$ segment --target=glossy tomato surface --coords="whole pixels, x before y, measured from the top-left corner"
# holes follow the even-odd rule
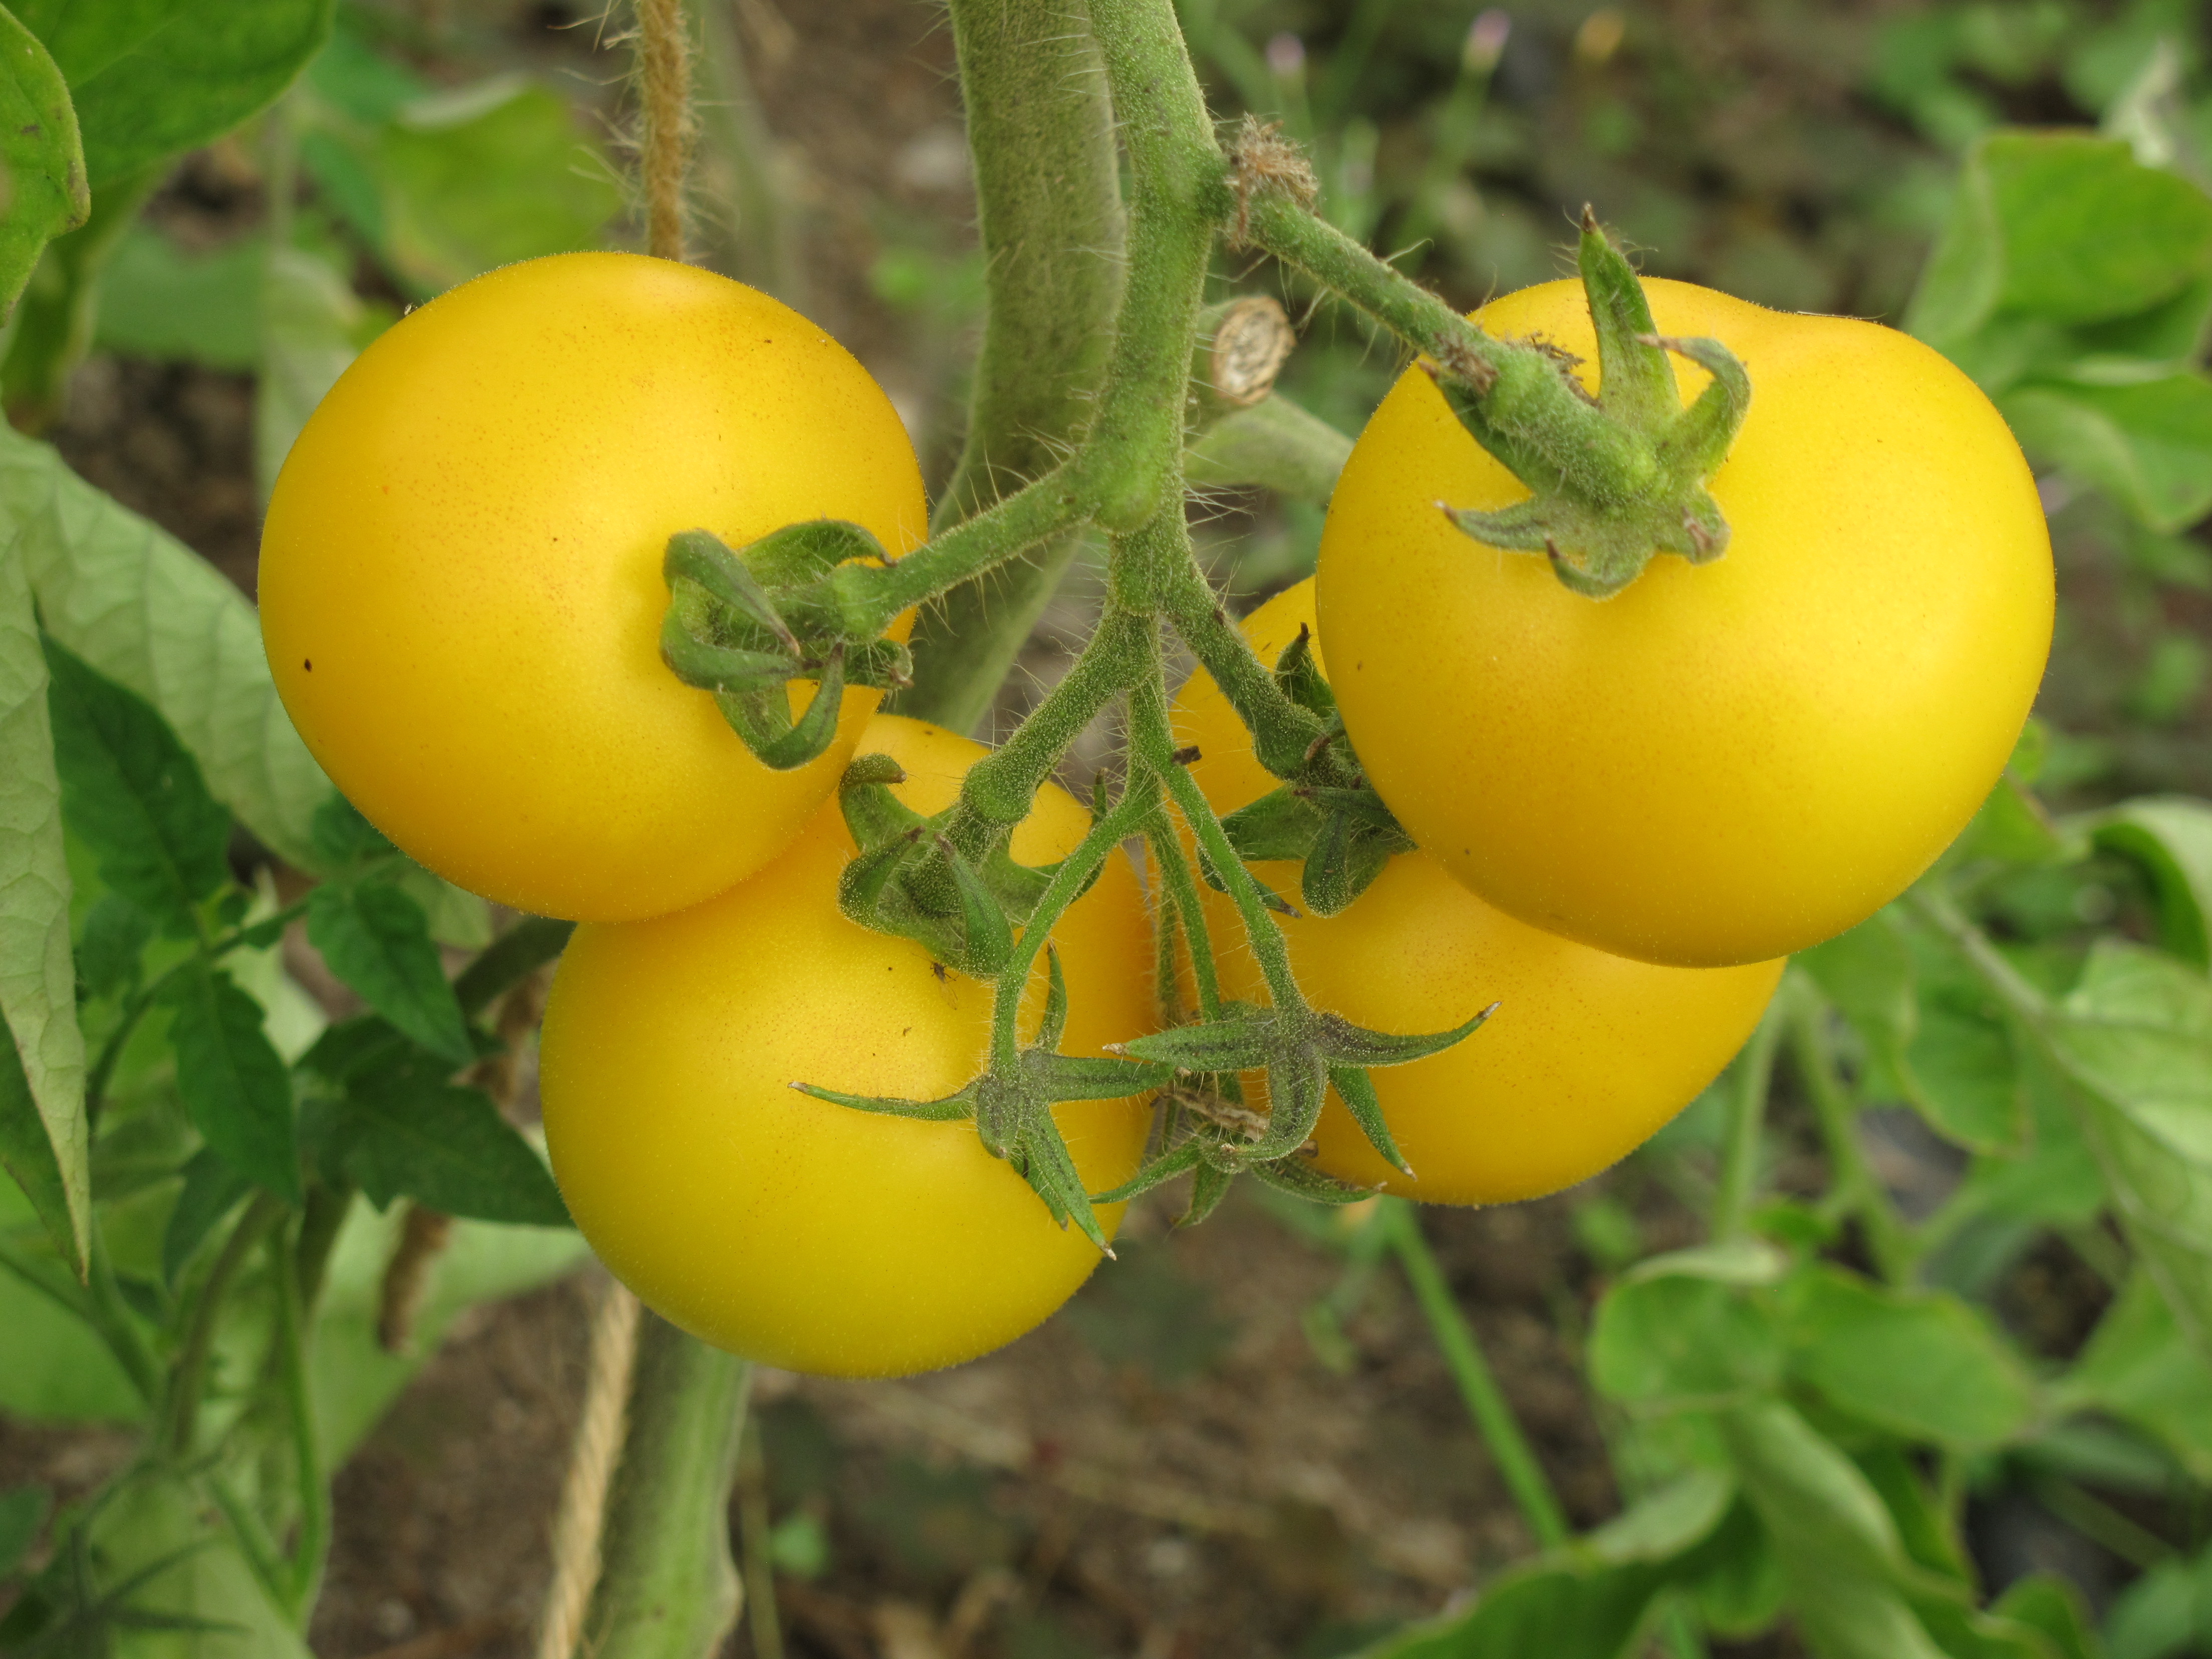
[[[1418,842],[1478,894],[1523,921],[1620,953],[1657,962],[1708,966],[1770,959],[1844,931],[1909,885],[1965,825],[1997,779],[2035,696],[2051,637],[2054,574],[2034,481],[2000,416],[1964,374],[1908,336],[1860,320],[1777,313],[1684,283],[1645,283],[1662,334],[1718,337],[1744,362],[1753,383],[1748,419],[1711,487],[1732,529],[1726,555],[1702,568],[1662,555],[1617,597],[1595,602],[1566,590],[1540,557],[1486,549],[1456,531],[1437,507],[1499,508],[1527,492],[1458,425],[1425,374],[1408,372],[1371,420],[1335,489],[1319,556],[1319,605],[1345,720],[1369,777]],[[1594,336],[1579,284],[1560,281],[1506,295],[1477,315],[1498,337],[1540,335],[1595,367]],[[1706,377],[1675,360],[1686,401]]]
[[[833,801],[771,865],[716,899],[669,917],[579,928],[561,962],[544,1024],[541,1069],[545,1128],[556,1174],[574,1218],[607,1266],[657,1312],[707,1341],[778,1367],[848,1376],[904,1374],[954,1364],[1000,1346],[1043,1320],[1083,1282],[1099,1255],[1075,1229],[1060,1229],[1014,1170],[985,1152],[970,1122],[920,1122],[817,1101],[788,1086],[799,1079],[845,1092],[926,1099],[950,1095],[983,1069],[990,1024],[991,988],[935,966],[922,945],[859,927],[836,910],[836,878],[855,849]],[[1151,1028],[1149,925],[1134,872],[1117,855],[1054,931],[1071,1002],[1062,1051],[1089,1055]],[[894,793],[923,813],[947,805],[981,746],[918,722],[884,714],[868,726],[860,749],[891,754],[908,775]],[[1116,1185],[1135,1169],[1151,1121],[1146,1103],[1063,1103],[1054,1115],[1090,1191]],[[1018,860],[1047,863],[1072,851],[1090,827],[1086,811],[1050,784],[1012,838]],[[1040,961],[1026,1005],[1029,1032],[1042,1014],[1044,969]],[[1098,1212],[1110,1234],[1119,1207]]]
[[[1717,969],[1666,967],[1626,959],[1534,929],[1484,902],[1423,853],[1400,854],[1355,902],[1332,918],[1304,915],[1281,920],[1296,978],[1310,1001],[1371,1028],[1403,1035],[1451,1028],[1494,1001],[1497,1012],[1459,1045],[1422,1060],[1370,1071],[1387,1121],[1415,1177],[1401,1175],[1376,1153],[1332,1091],[1316,1132],[1320,1168],[1343,1179],[1433,1202],[1492,1204],[1558,1191],[1611,1164],[1656,1131],[1720,1072],[1755,1026],[1784,967],[1780,961]],[[1192,772],[1217,811],[1229,811],[1276,786],[1252,754],[1249,734],[1203,669],[1179,694],[1174,717],[1178,740],[1200,749]],[[1245,621],[1246,634],[1267,663],[1315,619],[1312,582],[1280,593]],[[1264,1001],[1264,983],[1224,898],[1206,895],[1226,994]],[[1278,892],[1297,892],[1297,866],[1258,863],[1254,872]],[[1315,651],[1328,672],[1335,659],[1318,635]]]
[[[861,523],[896,555],[927,533],[924,496],[911,447],[892,406],[859,364],[823,331],[776,301],[708,271],[635,254],[578,253],[533,260],[481,276],[416,310],[371,344],[308,421],[276,480],[264,532],[258,588],[265,647],[281,696],[312,752],[354,803],[410,855],[457,884],[528,912],[614,921],[669,911],[722,890],[773,856],[832,790],[878,694],[848,690],[837,740],[810,765],[778,774],[757,763],[726,725],[708,693],[682,685],[659,659],[664,548],[672,533],[703,527],[736,547],[789,522],[830,516]]]

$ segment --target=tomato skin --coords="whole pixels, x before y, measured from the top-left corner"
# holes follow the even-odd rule
[[[1859,320],[1778,314],[1686,283],[1645,283],[1662,334],[1717,337],[1745,362],[1754,387],[1747,422],[1711,488],[1732,527],[1726,555],[1701,568],[1662,555],[1619,596],[1596,603],[1565,590],[1539,557],[1482,549],[1450,526],[1436,504],[1495,509],[1527,494],[1454,420],[1427,376],[1409,372],[1370,422],[1336,489],[1319,556],[1319,607],[1346,727],[1372,782],[1418,842],[1489,902],[1536,926],[1647,961],[1709,966],[1776,957],[1841,932],[1904,890],[1955,836],[1996,782],[2033,700],[2049,648],[2055,597],[2048,536],[2032,477],[2000,416],[1965,376],[1910,337]],[[1507,295],[1477,315],[1498,337],[1540,335],[1595,364],[1594,337],[1579,285],[1562,281]],[[1706,377],[1677,358],[1686,401]]]
[[[1043,1320],[1082,1283],[1099,1255],[1078,1231],[1059,1228],[1012,1167],[985,1152],[971,1122],[921,1122],[817,1101],[787,1086],[797,1079],[848,1092],[929,1099],[952,1093],[984,1068],[990,1024],[991,988],[935,966],[921,945],[860,928],[836,908],[837,873],[855,849],[833,800],[775,861],[726,894],[673,916],[579,927],[560,963],[544,1019],[540,1071],[545,1128],[555,1172],[574,1219],[609,1267],[657,1312],[706,1341],[777,1367],[839,1376],[895,1376],[956,1364],[1007,1342]],[[1133,870],[1116,855],[1054,932],[1071,1001],[1062,1051],[1089,1055],[1151,1029],[1149,925]],[[860,746],[895,757],[909,776],[894,793],[923,813],[949,805],[981,746],[914,720],[879,714]],[[1061,1103],[1054,1115],[1090,1191],[1104,1190],[1133,1172],[1150,1127],[1149,1105],[1133,1101]],[[1088,815],[1066,793],[1048,784],[1012,840],[1018,860],[1049,862],[1072,850],[1090,828]],[[1041,958],[1027,991],[1025,1034],[1042,1014],[1045,969]],[[1097,1212],[1109,1236],[1121,1215],[1116,1206]]]
[[[364,814],[412,857],[459,884],[524,910],[560,917],[614,921],[669,911],[720,892],[771,858],[830,794],[879,694],[848,690],[836,741],[810,765],[776,774],[753,759],[706,693],[681,684],[659,659],[664,547],[672,533],[703,526],[736,547],[784,524],[826,515],[860,522],[895,556],[927,533],[919,469],[895,410],[858,362],[781,303],[711,272],[634,254],[580,253],[531,260],[472,280],[412,313],[368,347],[313,413],[278,475],[264,532],[258,590],[266,653],[284,705],[317,760]]]
[[[1415,1179],[1393,1170],[1375,1152],[1332,1091],[1316,1133],[1319,1168],[1342,1179],[1436,1203],[1508,1202],[1559,1190],[1613,1164],[1661,1127],[1716,1077],[1756,1025],[1784,967],[1781,961],[1716,969],[1671,968],[1629,960],[1532,928],[1495,908],[1452,879],[1439,862],[1419,852],[1395,856],[1370,888],[1337,915],[1279,918],[1296,979],[1310,1002],[1370,1027],[1401,1035],[1451,1028],[1495,1000],[1498,1011],[1470,1036],[1437,1056],[1370,1072],[1387,1120]],[[1276,787],[1252,754],[1249,734],[1202,669],[1176,698],[1175,734],[1201,751],[1191,771],[1210,803],[1225,813]],[[1206,893],[1224,994],[1264,1001],[1264,982],[1224,897]],[[1262,660],[1269,663],[1314,617],[1314,583],[1307,580],[1275,597],[1243,623]],[[1254,872],[1277,892],[1297,894],[1297,866],[1258,863]],[[1328,672],[1320,635],[1314,650]]]

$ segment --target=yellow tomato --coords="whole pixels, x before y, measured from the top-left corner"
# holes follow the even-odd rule
[[[926,509],[915,459],[894,410],[859,363],[817,328],[776,301],[711,272],[637,255],[586,252],[533,260],[476,278],[411,313],[367,349],[316,410],[279,473],[264,528],[258,584],[265,648],[283,702],[314,757],[366,816],[415,859],[457,884],[522,909],[559,917],[616,921],[669,911],[720,892],[771,858],[831,792],[878,694],[848,690],[837,738],[814,763],[778,774],[752,758],[705,692],[680,684],[659,659],[659,626],[668,600],[660,565],[671,534],[704,527],[735,548],[790,522],[830,516],[861,523],[895,556],[926,534]]]
[[[1778,313],[1678,282],[1644,284],[1662,334],[1717,337],[1746,363],[1753,386],[1747,421],[1711,487],[1732,529],[1725,556],[1702,568],[1662,555],[1619,596],[1597,603],[1565,589],[1542,558],[1480,547],[1449,524],[1437,506],[1496,509],[1527,492],[1458,425],[1425,374],[1406,374],[1365,429],[1334,493],[1319,556],[1319,607],[1345,722],[1369,777],[1414,839],[1476,893],[1528,923],[1646,961],[1710,966],[1772,958],[1844,931],[1909,885],[1965,825],[1997,778],[2033,701],[2051,636],[2054,574],[2033,477],[2000,416],[1964,374],[1911,337],[1863,320]],[[1477,316],[1500,337],[1540,335],[1595,366],[1594,335],[1579,284],[1561,281],[1504,296]],[[1706,376],[1676,359],[1686,402]]]
[[[1280,919],[1296,979],[1310,1002],[1376,1030],[1406,1035],[1451,1028],[1495,1001],[1491,1019],[1456,1046],[1422,1060],[1370,1071],[1386,1120],[1414,1178],[1394,1171],[1375,1152],[1332,1091],[1316,1132],[1320,1168],[1342,1179],[1437,1203],[1501,1203],[1556,1191],[1610,1165],[1657,1130],[1717,1075],[1757,1024],[1782,971],[1782,962],[1692,969],[1631,961],[1537,930],[1496,909],[1454,881],[1437,861],[1416,852],[1395,857],[1370,888],[1339,915]],[[1176,701],[1176,738],[1201,751],[1191,771],[1212,805],[1225,814],[1277,786],[1252,754],[1249,735],[1204,670],[1197,672]],[[1209,917],[1226,994],[1263,1002],[1265,984],[1224,897],[1207,893]],[[1266,663],[1315,620],[1312,582],[1277,595],[1243,624]],[[1297,895],[1297,866],[1257,863],[1254,873],[1279,893]]]
[[[992,990],[937,966],[921,945],[852,924],[836,908],[836,878],[855,848],[832,801],[775,862],[715,900],[668,917],[579,928],[561,962],[544,1021],[540,1062],[544,1123],[555,1172],[573,1217],[607,1266],[657,1312],[707,1341],[778,1367],[851,1376],[903,1374],[957,1363],[1007,1342],[1048,1316],[1090,1273],[1098,1254],[1078,1231],[1060,1228],[1013,1168],[986,1153],[971,1122],[924,1122],[863,1112],[797,1093],[795,1080],[849,1093],[927,1099],[952,1094],[985,1067]],[[1062,1052],[1090,1055],[1151,1029],[1149,927],[1134,872],[1117,855],[1054,930],[1070,1000]],[[881,714],[867,727],[860,749],[892,755],[908,775],[894,793],[924,814],[949,805],[982,747],[919,722]],[[1133,1101],[1062,1103],[1054,1114],[1089,1190],[1103,1191],[1133,1173],[1150,1127],[1149,1106]],[[1089,830],[1088,813],[1063,791],[1048,784],[1012,838],[1014,857],[1034,865],[1062,858]],[[1028,988],[1027,1033],[1042,1014],[1045,969],[1041,957]],[[1119,1206],[1098,1212],[1110,1235]]]

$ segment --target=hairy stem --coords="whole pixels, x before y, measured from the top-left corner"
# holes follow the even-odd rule
[[[685,177],[694,131],[690,105],[691,46],[683,0],[637,0],[641,101],[640,140],[641,185],[646,199],[647,252],[659,258],[680,261],[684,258]]]
[[[1121,298],[1122,223],[1111,106],[1082,0],[1048,7],[1032,0],[953,0],[950,9],[975,175],[980,236],[986,263],[987,319],[963,452],[937,509],[938,531],[969,519],[1057,465],[1089,421],[1104,368],[1113,317]],[[913,641],[915,685],[896,701],[899,711],[964,732],[975,726],[1079,544],[1065,524],[1025,547],[1026,558],[958,587],[919,621]]]
[[[735,1474],[750,1370],[745,1361],[699,1342],[649,1313],[641,1314],[626,1434],[607,1509],[600,1553],[603,1565],[580,1649],[599,1659],[708,1659],[718,1650],[738,1617],[741,1587],[730,1554],[727,1508]]]

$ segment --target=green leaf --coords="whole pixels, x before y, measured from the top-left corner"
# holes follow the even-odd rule
[[[408,1038],[456,1066],[474,1060],[475,1049],[421,906],[396,887],[377,883],[325,883],[309,895],[307,919],[309,939],[331,970]]]
[[[7,201],[0,213],[0,319],[11,311],[50,240],[83,222],[91,208],[77,119],[62,73],[38,38],[4,7],[0,7],[0,176],[8,185]]]
[[[48,46],[69,84],[82,131],[86,168],[94,186],[220,137],[274,100],[319,51],[329,33],[333,0],[227,0],[217,7],[196,0],[116,0],[96,5],[80,0],[17,0],[16,15]]]
[[[310,835],[313,816],[331,788],[293,729],[270,678],[253,607],[225,577],[176,540],[74,475],[51,448],[0,426],[0,538],[20,548],[46,631],[90,665],[153,703],[197,759],[210,787],[263,843],[301,870],[320,872]]]
[[[2049,1032],[2055,1054],[2074,1085],[2072,1097],[2106,1181],[2114,1210],[2181,1325],[2202,1353],[2212,1356],[2212,986],[2204,975],[2163,955],[2106,937],[2094,948],[2076,988],[2060,1006]]]
[[[70,941],[70,880],[65,860],[59,782],[55,769],[46,671],[25,574],[14,550],[0,544],[0,1020],[9,1039],[0,1052],[0,1164],[15,1177],[75,1271],[83,1272],[89,1212],[88,1134],[83,1107],[86,1055],[77,1018]]]
[[[51,639],[44,641],[57,763],[69,826],[97,856],[101,878],[168,934],[190,937],[196,930],[195,907],[228,883],[229,816],[209,794],[196,763],[155,710],[138,696],[99,674]]]
[[[2017,386],[1998,398],[1999,408],[2024,448],[2104,491],[2132,516],[2155,532],[2167,532],[2187,527],[2212,508],[2212,380],[2193,371],[2134,384],[2112,386],[2033,384]]]
[[[1910,331],[1948,353],[2000,311],[2029,314],[2069,326],[2133,316],[2168,300],[2212,270],[2212,200],[2178,174],[2138,164],[2126,143],[2078,131],[2008,131],[1990,134],[1969,154],[1952,211],[1906,316]]]
[[[2017,1356],[1967,1304],[1948,1293],[1892,1291],[1832,1267],[1807,1268],[1789,1288],[1789,1364],[1791,1375],[1820,1390],[1837,1408],[1907,1437],[1962,1449],[1988,1449],[2013,1439],[2027,1429],[2036,1406],[2033,1382]]]
[[[161,1000],[172,1010],[171,1039],[175,1049],[178,1091],[200,1133],[236,1170],[279,1196],[296,1203],[300,1194],[298,1152],[288,1069],[264,1033],[263,1009],[221,971],[201,961],[179,970],[165,988]]]
[[[236,1170],[211,1146],[203,1146],[185,1165],[183,1184],[165,1229],[161,1246],[161,1264],[164,1281],[173,1285],[185,1266],[211,1231],[251,1190],[252,1183]]]
[[[1945,1659],[1906,1601],[1901,1588],[1918,1577],[1904,1556],[1896,1526],[1880,1496],[1849,1458],[1785,1404],[1770,1401],[1734,1410],[1721,1419],[1722,1432],[1741,1486],[1772,1541],[1800,1631],[1820,1659]]]
[[[1625,1405],[1646,1410],[1708,1408],[1771,1389],[1781,1375],[1783,1355],[1780,1336],[1765,1314],[1725,1285],[1704,1278],[1673,1275],[1615,1285],[1599,1305],[1589,1340],[1591,1382],[1601,1394]]]
[[[1990,1611],[2000,1617],[2039,1632],[2050,1643],[2057,1659],[2104,1659],[2104,1650],[2081,1590],[2069,1581],[2049,1574],[2037,1573],[2014,1581],[1993,1603]]]
[[[1894,908],[1885,908],[1848,931],[1797,955],[1794,961],[1808,970],[1821,990],[1868,1042],[1897,1048],[1908,1039],[1915,1024],[1913,957]]]
[[[154,925],[141,909],[118,891],[104,892],[87,914],[76,953],[77,974],[88,994],[96,998],[113,996],[128,986],[138,972],[143,954],[155,935]]]
[[[2159,908],[2160,943],[2166,951],[2203,969],[2212,969],[2212,804],[2179,796],[2132,799],[2095,816],[2087,825],[2096,846],[2123,854],[2141,866],[2152,883]]]
[[[2136,1272],[2101,1319],[2072,1370],[2057,1383],[2054,1403],[2065,1411],[2098,1411],[2139,1427],[2161,1443],[2199,1481],[2212,1481],[2212,1364],[2188,1341],[2150,1276]]]
[[[554,252],[593,248],[622,202],[611,178],[585,143],[568,101],[517,75],[434,94],[410,105],[378,137],[369,172],[380,182],[385,258],[398,276],[418,293],[434,294],[499,265]]]
[[[0,1364],[0,1413],[30,1422],[132,1422],[144,1416],[145,1404],[111,1352],[76,1310],[67,1308],[11,1271],[0,1267],[0,1332],[5,1332],[5,1364]],[[0,1172],[0,1231],[15,1232],[28,1255],[28,1242],[22,1234],[37,1218],[29,1201],[12,1179]],[[55,1279],[66,1281],[58,1257],[52,1263]]]
[[[188,252],[158,229],[142,222],[132,227],[119,240],[101,273],[94,343],[100,349],[162,362],[190,362],[235,373],[253,370],[260,362],[258,285],[266,255],[260,236],[242,237],[209,252]]]
[[[4,1581],[17,1571],[36,1540],[51,1508],[51,1496],[44,1487],[24,1486],[0,1492],[0,1581]]]
[[[1641,1562],[1615,1567],[1540,1564],[1511,1571],[1481,1592],[1472,1612],[1424,1626],[1361,1650],[1358,1659],[1620,1659],[1635,1652],[1655,1600],[1668,1582],[1666,1569]]]
[[[443,1212],[489,1221],[546,1226],[568,1225],[568,1213],[543,1159],[481,1091],[452,1085],[410,1067],[377,1072],[354,1083],[338,1104],[330,1131],[333,1152],[346,1171],[380,1207],[402,1194]]]
[[[180,1476],[148,1470],[131,1479],[88,1519],[100,1590],[109,1593],[138,1577],[123,1603],[130,1614],[96,1650],[128,1659],[309,1659],[308,1650],[287,1613],[270,1598],[204,1484]]]
[[[1908,1099],[1939,1133],[1969,1150],[1984,1152],[2018,1149],[2024,1142],[2027,1124],[2027,1101],[2002,1007],[1977,973],[1948,943],[1921,929],[1906,935],[1915,963],[1916,1013],[1908,1037],[1893,1060]]]

